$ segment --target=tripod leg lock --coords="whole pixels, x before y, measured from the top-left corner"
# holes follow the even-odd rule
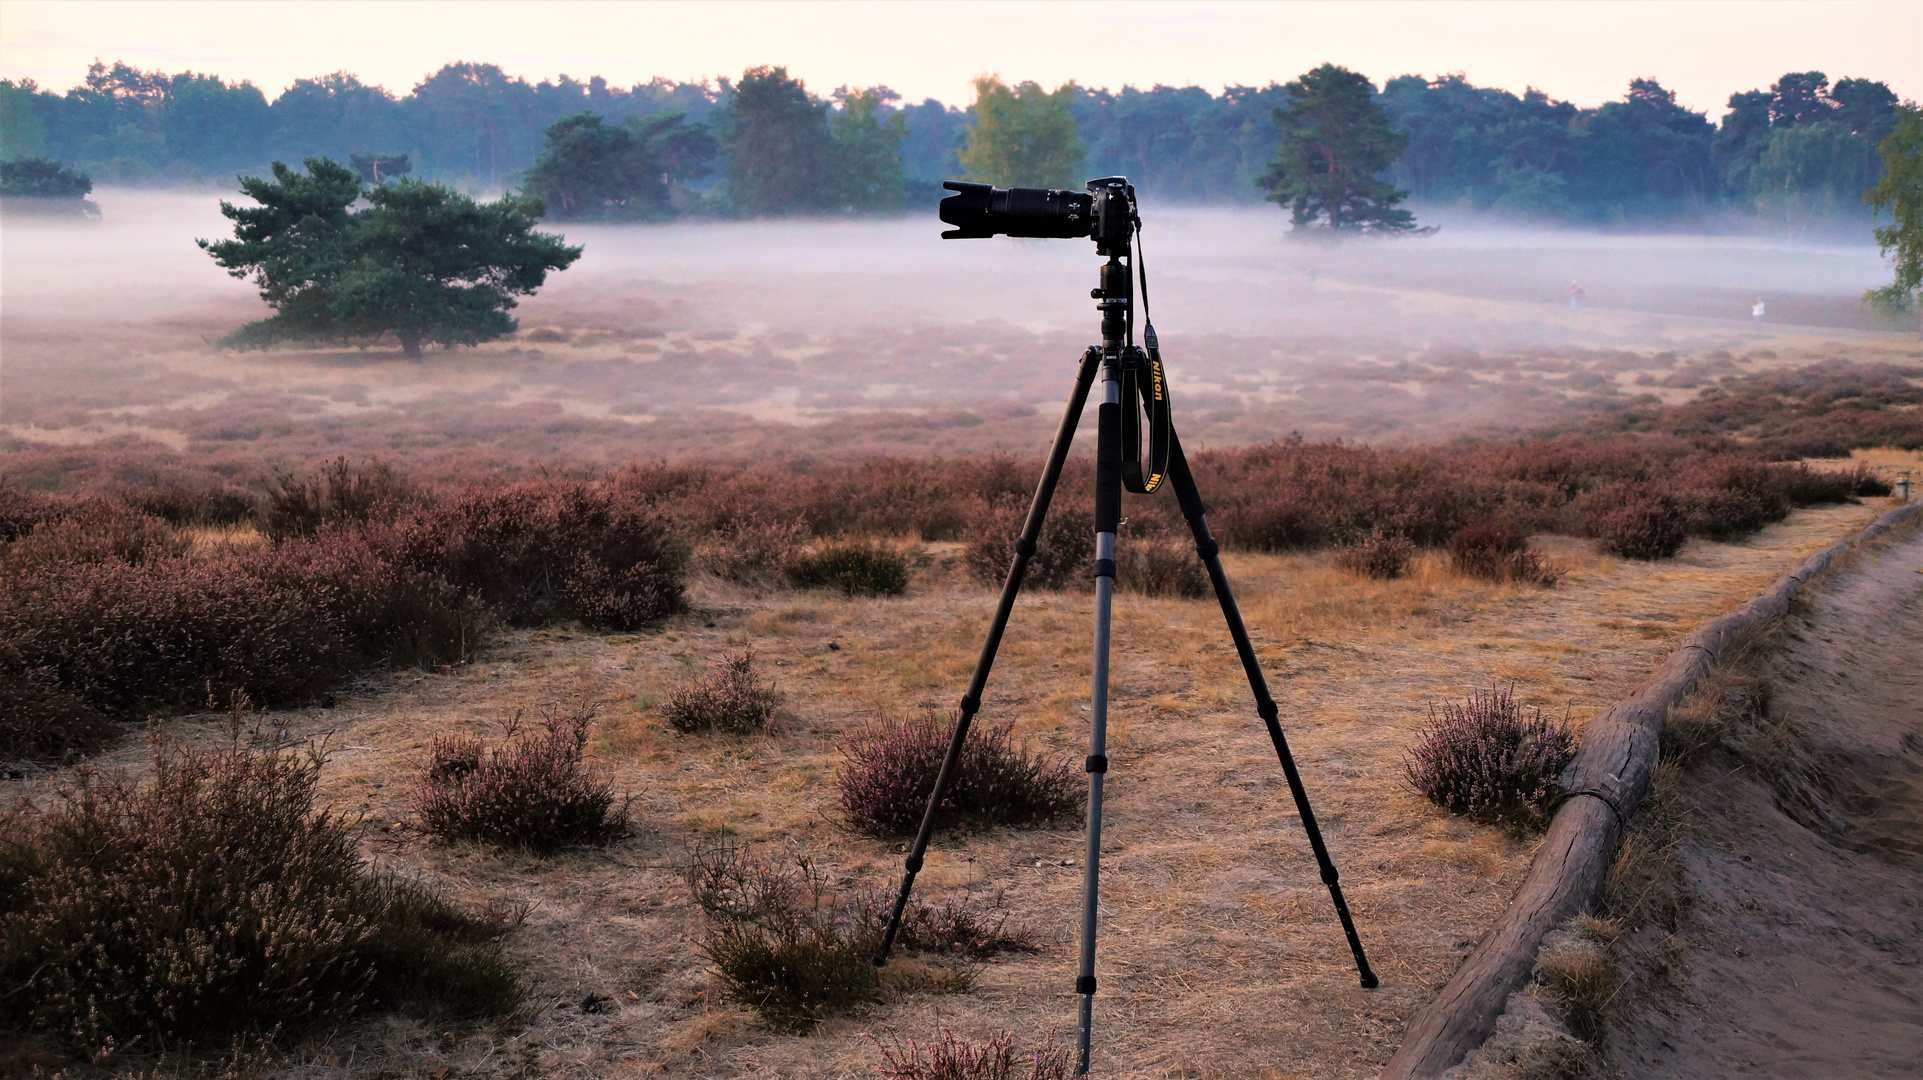
[[[1090,755],[1085,760],[1085,773],[1106,773],[1108,769],[1108,760],[1106,755]]]
[[[1339,881],[1339,874],[1337,869],[1332,863],[1322,868],[1320,875],[1322,882],[1327,886],[1333,887],[1337,885]]]
[[[1275,722],[1279,715],[1279,707],[1272,699],[1258,700],[1258,715],[1267,723]]]
[[[923,857],[918,854],[912,854],[905,860],[904,867],[907,873],[911,875],[918,874],[923,867],[924,863]]]
[[[1220,549],[1220,544],[1211,536],[1206,540],[1198,540],[1196,547],[1199,556],[1205,560],[1218,556]]]
[[[1096,993],[1097,979],[1092,975],[1078,977],[1075,984],[1075,994],[1092,996]]]
[[[1036,541],[1023,536],[1018,536],[1014,544],[1015,550],[1020,556],[1032,556],[1036,553],[1038,546]]]
[[[964,714],[971,716],[978,711],[981,703],[979,698],[971,695],[964,695],[960,702],[960,706]]]
[[[1113,579],[1116,575],[1116,562],[1112,559],[1098,559],[1094,561],[1091,577],[1097,578],[1106,577]]]

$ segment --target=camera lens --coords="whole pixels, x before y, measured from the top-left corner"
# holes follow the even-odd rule
[[[1066,190],[1021,188],[999,189],[990,185],[948,181],[942,186],[958,194],[943,198],[938,212],[942,221],[956,227],[942,234],[944,239],[985,238],[1001,233],[1013,237],[1054,238],[1077,238],[1091,235],[1093,195]]]

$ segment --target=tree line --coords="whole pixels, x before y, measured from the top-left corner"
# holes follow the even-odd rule
[[[757,215],[889,210],[938,198],[940,180],[965,177],[1005,184],[1078,185],[1087,175],[1126,174],[1151,198],[1195,203],[1260,201],[1287,186],[1288,137],[1318,105],[1313,72],[1287,84],[1227,87],[1217,95],[1196,87],[1055,88],[983,78],[968,109],[930,99],[912,105],[884,86],[817,95],[779,66],[755,68],[734,79],[611,86],[603,78],[523,81],[488,63],[449,63],[401,97],[342,72],[298,81],[270,102],[255,85],[192,72],[169,74],[95,62],[81,85],[57,94],[25,80],[0,80],[0,159],[56,158],[109,185],[223,182],[237,172],[266,173],[271,162],[321,158],[350,163],[370,182],[410,172],[475,191],[508,187],[542,195],[556,218],[648,219],[696,211]],[[1349,71],[1348,98],[1362,89],[1387,122],[1368,161],[1394,151],[1373,178],[1424,203],[1547,219],[1606,224],[1737,212],[1794,230],[1831,218],[1865,214],[1862,197],[1884,174],[1876,146],[1898,123],[1897,96],[1881,81],[1788,72],[1768,88],[1732,93],[1720,122],[1684,107],[1656,80],[1633,79],[1622,99],[1586,110],[1530,89],[1519,95],[1452,76],[1395,76],[1379,87]]]

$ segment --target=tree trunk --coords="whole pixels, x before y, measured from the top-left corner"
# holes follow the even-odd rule
[[[421,336],[417,334],[403,334],[396,334],[402,346],[404,354],[408,359],[418,362],[422,360]]]

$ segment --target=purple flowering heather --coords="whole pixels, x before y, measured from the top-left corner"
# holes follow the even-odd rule
[[[1505,823],[1522,829],[1542,825],[1558,788],[1558,777],[1574,756],[1577,741],[1565,724],[1545,720],[1538,709],[1528,713],[1514,701],[1512,686],[1473,692],[1465,703],[1431,707],[1431,720],[1404,761],[1405,776],[1412,787],[1446,809],[1484,823]]]

